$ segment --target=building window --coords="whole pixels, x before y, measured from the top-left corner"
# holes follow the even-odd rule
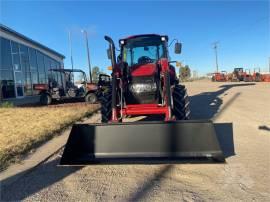
[[[39,79],[39,83],[46,84],[44,83],[49,83],[46,80],[45,68],[44,61],[44,56],[41,52],[37,51],[37,61],[38,69]]]
[[[11,49],[12,53],[13,69],[16,71],[21,71],[20,57],[19,52],[19,44],[15,42],[11,41]]]
[[[21,97],[24,96],[24,90],[23,92],[24,86],[23,84],[24,80],[23,73],[20,71],[16,71],[14,72],[15,78],[15,88],[17,95],[17,97]]]
[[[0,40],[1,51],[0,64],[0,69],[7,69],[12,70],[12,63],[11,52],[10,41],[1,37]]]
[[[37,50],[31,47],[26,46],[17,42],[0,37],[0,94],[0,98],[10,98],[34,95],[37,92],[33,92],[33,84],[42,83],[48,83],[48,74],[50,69],[59,69],[61,64],[62,64],[48,56]],[[60,73],[55,75],[53,79],[61,83],[62,77]]]
[[[30,64],[31,78],[32,86],[39,83],[38,74],[37,61],[37,57],[36,50],[32,48],[29,48],[29,56]],[[38,93],[38,91],[34,91],[33,89],[33,95],[39,94]]]
[[[37,71],[37,61],[36,50],[32,48],[29,48],[30,65],[30,70],[33,71]]]
[[[15,96],[15,89],[13,75],[13,71],[9,70],[0,70],[0,76],[1,74],[0,81],[0,85],[3,99],[4,98],[14,98]]]
[[[30,68],[29,69],[30,64],[29,66],[29,60],[28,47],[24,46],[25,45],[20,44],[20,52],[21,64],[23,72],[29,72]]]
[[[31,96],[32,94],[32,87],[31,76],[31,72],[25,72],[25,76],[24,91],[26,96]]]
[[[32,94],[32,89],[31,74],[30,69],[29,56],[28,47],[21,44],[20,45],[20,53],[21,63],[22,69],[24,73],[24,92],[26,96],[31,96]]]
[[[45,68],[46,78],[48,78],[48,76],[50,68],[50,61],[49,57],[45,56],[44,55],[44,60]]]

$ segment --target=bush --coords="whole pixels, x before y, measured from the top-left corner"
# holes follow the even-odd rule
[[[6,102],[0,103],[0,108],[13,108],[14,107],[13,103],[5,101]]]

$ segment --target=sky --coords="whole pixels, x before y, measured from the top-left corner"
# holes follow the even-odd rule
[[[65,55],[64,67],[71,68],[70,55],[70,49],[67,32],[71,32],[74,66],[88,72],[86,49],[82,29],[88,30],[91,65],[100,67],[104,72],[111,63],[107,58],[106,50],[108,45],[103,36],[108,35],[114,39],[117,45],[120,38],[124,38],[130,35],[152,33],[168,35],[170,40],[177,38],[183,44],[182,55],[173,54],[173,45],[170,49],[171,60],[176,60],[188,65],[201,75],[215,71],[215,57],[213,47],[213,42],[218,42],[218,57],[219,69],[230,72],[236,67],[241,67],[252,70],[259,67],[263,70],[268,70],[268,63],[270,55],[269,37],[270,31],[269,11],[270,7],[269,1],[169,1],[6,1],[0,0],[0,22],[5,25]]]

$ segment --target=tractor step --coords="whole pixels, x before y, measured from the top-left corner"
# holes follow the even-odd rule
[[[214,160],[223,162],[225,161],[223,153],[218,142],[213,124],[211,121],[188,121],[159,122],[141,122],[123,123],[101,124],[75,124],[72,129],[60,162],[61,165],[81,165],[94,164],[94,163],[120,159],[127,159],[134,160],[144,158],[156,159],[157,158],[175,159],[188,158],[210,158]]]

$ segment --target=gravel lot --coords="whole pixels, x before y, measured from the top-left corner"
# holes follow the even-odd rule
[[[247,201],[270,201],[270,83],[213,83],[205,81],[186,83],[191,101],[192,119],[211,119],[217,124],[216,129],[226,157],[227,164],[194,163],[162,164],[146,165],[142,164],[126,165],[97,165],[81,167],[59,167],[58,165],[61,153],[54,156],[46,162],[25,175],[14,183],[8,186],[1,186],[1,200],[52,201],[168,201],[236,201],[240,200]],[[98,122],[100,118],[94,117],[88,122]]]

